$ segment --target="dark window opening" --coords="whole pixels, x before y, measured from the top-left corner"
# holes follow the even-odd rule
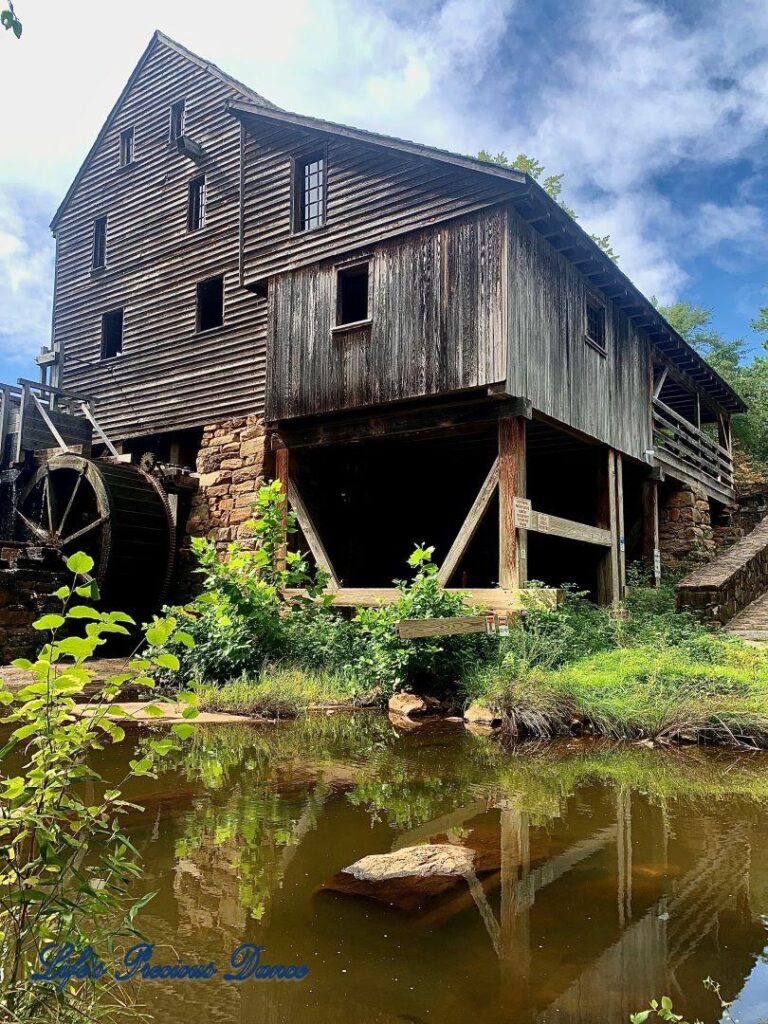
[[[369,264],[365,263],[337,271],[337,326],[345,325],[367,320],[369,316]]]
[[[223,276],[218,276],[198,283],[197,288],[197,329],[201,332],[219,327],[223,324]]]
[[[296,163],[296,229],[302,231],[323,227],[325,220],[326,172],[326,162],[324,154],[317,154]]]
[[[102,359],[108,359],[113,358],[122,352],[123,332],[123,309],[119,309],[102,315],[102,323],[101,354]]]
[[[605,308],[599,300],[586,296],[586,336],[589,341],[602,352],[606,352],[606,317]]]
[[[134,129],[131,127],[120,133],[120,166],[126,166],[132,163],[134,158]]]
[[[185,100],[180,100],[172,105],[170,109],[169,139],[172,143],[184,135],[185,123]]]
[[[99,269],[105,267],[106,257],[106,239],[107,217],[105,216],[94,220],[92,258],[92,269]]]
[[[193,179],[189,184],[188,201],[188,230],[193,231],[202,228],[204,224],[205,208],[205,175]]]

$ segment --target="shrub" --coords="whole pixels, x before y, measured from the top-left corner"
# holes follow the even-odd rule
[[[396,581],[401,596],[392,604],[359,609],[353,620],[356,636],[356,655],[351,669],[368,685],[382,685],[388,692],[410,687],[444,691],[454,686],[471,667],[489,658],[494,651],[495,642],[481,634],[426,637],[413,640],[400,638],[395,631],[396,622],[403,619],[451,617],[468,613],[462,595],[446,591],[439,582],[437,566],[432,562],[433,547],[418,546],[407,562],[416,571],[412,581]]]

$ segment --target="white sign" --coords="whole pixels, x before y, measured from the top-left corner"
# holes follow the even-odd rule
[[[548,533],[550,529],[550,518],[547,514],[537,513],[537,521],[538,531],[544,533]]]
[[[653,568],[654,576],[657,580],[661,578],[661,553],[659,549],[655,547],[653,554]]]
[[[526,529],[530,528],[531,522],[532,505],[529,499],[513,497],[513,514],[515,527],[519,529]]]

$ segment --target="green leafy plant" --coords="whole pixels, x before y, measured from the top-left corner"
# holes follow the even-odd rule
[[[286,550],[284,534],[293,535],[297,531],[295,514],[288,508],[280,480],[261,487],[254,505],[254,516],[248,523],[253,541],[247,548],[239,543],[230,543],[223,558],[212,541],[196,538],[192,542],[204,580],[202,593],[188,609],[174,612],[185,616],[189,633],[195,641],[194,648],[174,648],[174,653],[182,655],[184,677],[220,681],[237,678],[243,674],[259,674],[265,662],[278,660],[286,655],[286,627],[284,616],[288,611],[309,608],[324,589],[328,578],[322,570],[313,570],[303,553]],[[287,596],[286,591],[303,590],[302,596]]]
[[[483,635],[469,635],[425,637],[413,640],[399,638],[395,628],[397,622],[404,619],[452,617],[467,614],[463,594],[446,591],[438,579],[438,569],[432,559],[435,548],[419,544],[407,562],[416,571],[411,581],[397,581],[400,598],[391,604],[359,609],[353,619],[358,635],[353,670],[371,685],[382,685],[388,692],[412,686],[423,686],[444,691],[454,687],[459,678],[473,665],[489,656],[495,643]]]
[[[674,1012],[673,1002],[669,996],[663,996],[660,1000],[652,999],[649,1008],[630,1015],[630,1024],[645,1024],[649,1020],[654,1018],[668,1022],[676,1022],[676,1024],[688,1024],[683,1015]],[[720,1004],[721,1020],[726,1020],[736,1024],[735,1018],[731,1015],[730,1008],[733,1002],[724,1000],[722,996],[719,983],[708,977],[703,982],[704,987],[715,994]],[[703,1024],[698,1018],[693,1024]]]
[[[16,13],[12,0],[5,0],[5,7],[0,13],[0,24],[5,29],[12,32],[17,39],[21,38],[22,32],[22,24]]]
[[[90,945],[101,958],[108,955],[119,937],[135,934],[134,918],[153,894],[134,895],[133,887],[140,874],[138,855],[120,821],[131,805],[122,799],[122,787],[128,778],[154,774],[155,760],[175,750],[195,729],[187,720],[197,715],[195,694],[179,693],[179,707],[183,721],[172,726],[170,734],[150,738],[141,755],[130,760],[125,780],[108,784],[93,766],[93,755],[108,744],[123,742],[126,733],[115,719],[126,715],[116,702],[125,683],[151,689],[153,671],[177,669],[179,660],[163,649],[174,637],[191,642],[173,617],[154,620],[145,630],[146,649],[96,688],[88,662],[111,635],[127,634],[132,619],[119,611],[103,612],[86,603],[99,595],[90,574],[94,560],[80,552],[67,559],[74,581],[55,592],[61,603],[61,613],[43,615],[33,626],[48,637],[35,660],[18,659],[13,665],[29,674],[29,682],[16,691],[0,683],[0,723],[10,734],[0,752],[0,985],[3,1010],[15,1021],[73,1020],[93,1017],[109,986],[92,978],[74,979],[60,989],[50,982],[32,982],[40,951],[46,943],[72,943],[76,951]],[[160,719],[164,712],[150,703],[144,711]],[[75,702],[89,689],[86,712]]]

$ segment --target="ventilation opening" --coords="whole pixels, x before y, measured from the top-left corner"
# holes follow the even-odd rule
[[[369,316],[369,264],[365,263],[339,270],[337,274],[337,327],[367,320]]]
[[[122,352],[123,332],[123,310],[119,309],[102,315],[102,321],[101,358],[106,359],[114,358]]]
[[[223,325],[223,276],[218,276],[201,282],[197,286],[197,328],[200,333]]]

